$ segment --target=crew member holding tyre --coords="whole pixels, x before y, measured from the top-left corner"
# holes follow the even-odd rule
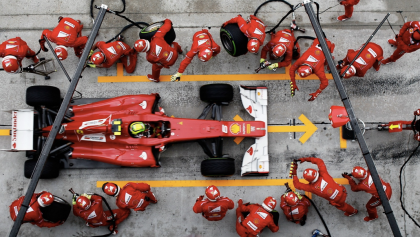
[[[52,194],[43,190],[42,192],[33,194],[28,208],[23,220],[23,224],[28,222],[39,227],[47,227],[49,228],[58,226],[64,223],[64,221],[60,221],[53,223],[43,218],[43,214],[40,208],[46,207],[52,204],[54,200],[54,198]],[[19,211],[25,197],[23,196],[18,199],[14,201],[9,207],[10,211],[10,215],[13,221],[15,221],[17,217]]]
[[[150,42],[144,39],[136,40],[134,47],[138,52],[146,52],[146,58],[152,65],[152,74],[148,74],[147,76],[149,80],[155,82],[159,82],[160,72],[163,67],[168,68],[174,64],[178,58],[178,54],[183,52],[180,45],[174,41],[171,46],[166,42],[164,38],[166,33],[170,31],[172,26],[172,22],[168,19],[165,19],[164,23],[154,35]]]
[[[318,158],[310,157],[297,159],[301,163],[306,162],[310,162],[318,166],[318,171],[314,169],[310,168],[306,169],[303,174],[304,179],[310,183],[306,184],[301,183],[297,177],[297,162],[294,167],[291,174],[293,177],[293,183],[296,189],[299,189],[308,192],[310,192],[329,201],[330,204],[334,206],[338,209],[344,212],[344,216],[352,216],[358,213],[358,210],[346,203],[347,192],[344,186],[337,184],[331,176],[330,176],[322,159]]]
[[[278,223],[275,223],[273,214],[272,213],[277,203],[277,201],[272,197],[267,197],[261,205],[257,204],[243,204],[242,198],[238,202],[238,206],[236,210],[236,230],[240,237],[256,237],[266,226],[274,233],[278,231],[279,229]],[[245,213],[250,213],[246,216],[244,216]]]
[[[238,16],[224,23],[223,23],[222,27],[224,27],[229,24],[237,24],[242,33],[246,35],[248,37],[248,41],[247,46],[248,52],[252,53],[257,54],[261,45],[263,45],[265,38],[266,35],[265,30],[266,26],[265,25],[260,19],[253,15],[250,15],[246,22],[241,15],[238,15]]]
[[[358,180],[358,184],[350,177],[348,173],[343,173],[342,176],[348,180],[352,191],[355,192],[364,191],[372,195],[371,199],[370,199],[366,205],[367,210],[368,214],[363,220],[367,222],[374,220],[378,218],[376,207],[382,205],[379,195],[375,186],[372,178],[370,172],[359,166],[355,166],[352,171],[352,176]],[[388,199],[389,200],[392,194],[392,189],[389,183],[384,182],[381,178],[382,185]]]
[[[132,209],[135,211],[145,211],[146,207],[151,203],[156,204],[157,200],[155,196],[151,190],[149,185],[145,183],[138,183],[130,182],[126,184],[122,189],[117,184],[113,183],[107,183],[109,182],[103,184],[102,188],[103,192],[110,196],[116,197],[116,205],[121,209]]]
[[[3,57],[2,66],[5,71],[9,73],[17,73],[21,72],[23,58],[31,58],[35,64],[39,62],[39,60],[34,51],[30,49],[26,42],[19,37],[14,37],[16,38],[9,39],[0,44],[0,57]]]
[[[325,74],[325,70],[324,68],[327,62],[323,53],[320,45],[318,39],[315,39],[313,43],[309,49],[292,65],[289,72],[291,80],[290,84],[291,90],[291,95],[294,96],[296,90],[299,90],[296,84],[295,77],[295,71],[297,70],[300,77],[304,78],[312,74],[316,74],[318,76],[321,83],[319,89],[315,93],[311,93],[311,98],[307,101],[312,101],[316,99],[319,94],[328,86],[328,80]],[[332,54],[336,46],[327,39],[326,40],[329,49]]]
[[[178,70],[171,78],[172,83],[173,82],[180,79],[185,70],[191,62],[194,56],[198,54],[198,58],[203,62],[207,62],[213,57],[220,53],[220,47],[214,40],[210,33],[207,29],[203,29],[195,33],[193,37],[193,42],[192,46],[190,50],[186,55],[186,56],[182,61]]]
[[[60,16],[58,21],[59,23],[52,31],[45,29],[42,33],[41,38],[39,41],[41,48],[45,53],[49,50],[45,46],[45,41],[44,36],[46,36],[49,40],[57,45],[54,50],[60,60],[65,60],[68,56],[68,47],[73,47],[76,56],[80,58],[82,54],[84,47],[87,42],[88,36],[82,36],[83,25],[80,20],[75,20],[71,18],[66,17],[64,18]]]
[[[130,209],[113,209],[112,211],[114,218],[112,216],[110,211],[104,211],[102,204],[102,197],[94,194],[87,194],[85,193],[77,197],[76,193],[73,197],[73,215],[80,217],[86,221],[86,226],[94,228],[101,226],[108,226],[108,230],[113,231],[113,235],[118,233],[117,226],[128,217],[130,213]],[[114,226],[113,219],[116,221]]]
[[[136,67],[137,61],[137,51],[129,46],[125,43],[117,40],[117,41],[106,43],[102,41],[97,42],[92,48],[91,52],[92,54],[90,60],[95,65],[89,64],[91,68],[92,67],[110,68],[119,58],[122,63],[127,73],[133,73]],[[92,52],[97,49],[100,51],[95,53]]]
[[[196,202],[193,207],[193,211],[196,213],[201,213],[203,217],[210,221],[217,221],[222,220],[225,216],[227,211],[234,208],[234,202],[230,199],[226,197],[221,196],[218,187],[211,185],[206,188],[205,193],[207,197],[205,200],[203,195],[199,196],[196,200]]]
[[[381,47],[377,44],[369,42],[363,51],[356,60],[350,68],[349,68],[344,76],[347,79],[354,76],[363,77],[369,69],[373,67],[378,72],[380,68],[380,63],[383,58],[383,51]],[[340,74],[343,74],[347,67],[353,60],[358,53],[359,53],[360,49],[356,51],[350,48],[347,53],[346,57],[338,62],[337,69],[341,70]]]
[[[270,60],[274,60],[279,59],[284,56],[283,60],[279,63],[274,63],[269,66],[268,65],[268,69],[272,70],[276,68],[280,68],[289,66],[292,62],[293,56],[294,43],[296,40],[294,36],[293,30],[294,28],[286,29],[279,31],[274,34],[273,32],[270,33],[271,39],[262,49],[261,54],[260,64],[265,62],[267,57],[267,53],[269,54]],[[296,50],[300,56],[300,48],[298,43],[296,43]],[[298,26],[294,25],[295,28]]]

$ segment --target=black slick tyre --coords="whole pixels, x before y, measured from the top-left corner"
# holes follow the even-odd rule
[[[54,196],[54,202],[50,205],[46,207],[40,207],[44,219],[54,223],[61,221],[66,221],[71,211],[71,206],[68,202],[61,198],[56,196]]]
[[[40,105],[49,106],[59,106],[61,103],[60,91],[57,87],[49,86],[32,86],[27,88],[26,93],[26,103],[30,106],[42,106]]]
[[[141,39],[145,39],[149,41],[151,41],[152,38],[159,29],[164,23],[162,20],[161,22],[157,22],[153,23],[148,26],[144,28],[140,31],[139,36]],[[171,28],[166,34],[164,38],[166,42],[170,45],[171,43],[175,41],[176,37],[176,35],[173,27],[171,27]]]
[[[200,99],[203,101],[210,103],[219,103],[228,102],[232,101],[233,97],[233,87],[229,84],[207,84],[209,85],[204,85],[200,87]]]
[[[220,38],[222,42],[222,44],[225,49],[231,56],[236,57],[247,53],[248,52],[247,47],[248,39],[240,30],[238,25],[236,24],[229,24],[224,27],[221,28],[220,33]]]
[[[231,176],[236,173],[235,172],[235,168],[234,159],[232,158],[212,158],[202,161],[201,166],[201,173],[203,176],[212,177],[224,177]]]
[[[42,171],[40,178],[43,179],[50,179],[57,178],[59,175],[60,164],[58,160],[47,160]],[[25,161],[24,168],[24,176],[29,179],[31,176],[33,172],[37,162],[37,159],[30,159]]]

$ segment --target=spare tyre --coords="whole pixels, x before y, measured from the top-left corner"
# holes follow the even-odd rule
[[[161,21],[159,22],[155,22],[144,28],[140,31],[139,36],[141,39],[145,39],[149,41],[151,41],[152,38],[155,34],[165,22]],[[171,26],[171,28],[166,34],[164,37],[165,40],[169,45],[173,43],[176,38],[176,35],[173,26]]]
[[[50,179],[57,178],[59,175],[60,164],[59,160],[52,159],[48,159],[45,164],[43,169],[41,173],[40,179]],[[30,159],[25,161],[24,168],[24,176],[29,179],[31,177],[37,163],[38,159]]]
[[[32,86],[27,88],[26,93],[26,101],[27,105],[32,106],[42,106],[40,105],[49,106],[57,106],[61,105],[61,102],[60,91],[57,87],[49,86]]]
[[[236,173],[235,172],[235,168],[234,159],[232,158],[212,158],[202,161],[201,166],[201,173],[203,176],[210,177],[224,177],[231,176]]]
[[[54,223],[61,221],[66,221],[71,211],[71,206],[68,202],[61,198],[56,196],[54,196],[54,201],[51,205],[44,207],[40,207],[40,212],[41,210],[43,219],[47,220]]]
[[[239,26],[236,24],[229,24],[221,28],[220,32],[220,36],[222,43],[223,46],[228,53],[233,56],[236,57],[247,53],[248,51],[247,49],[248,37],[240,31]]]
[[[221,103],[225,102],[227,103],[233,100],[233,87],[229,84],[207,84],[209,85],[204,85],[200,87],[200,99],[203,101],[210,103]]]

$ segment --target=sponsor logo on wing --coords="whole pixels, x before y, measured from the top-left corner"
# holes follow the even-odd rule
[[[211,213],[217,213],[221,212],[221,207],[219,206],[209,211]]]
[[[96,217],[97,217],[97,215],[95,211],[91,212],[93,213],[90,213],[87,219],[92,219]]]
[[[112,46],[106,49],[108,50],[108,51],[113,54],[117,54],[117,53],[114,47]]]
[[[336,189],[332,195],[331,194],[330,199],[336,199],[334,198],[338,195],[339,191]]]
[[[106,120],[109,118],[111,118],[111,115],[110,117],[103,119],[94,120],[88,121],[82,123],[82,126],[79,127],[80,130],[85,128],[87,127],[94,126],[98,126],[105,125]]]
[[[15,48],[19,46],[17,45],[11,45],[7,44],[6,47],[6,49]]]
[[[370,48],[369,47],[368,52],[370,52],[376,59],[377,55],[376,52],[372,49]]]
[[[299,210],[300,209],[296,208],[291,211],[293,212],[290,212],[290,215],[298,215],[299,214]]]
[[[139,157],[144,159],[145,161],[147,158],[147,153],[143,151],[141,155]]]
[[[204,40],[199,40],[198,43],[198,45],[201,45],[207,42],[209,40],[207,39],[202,39]]]
[[[322,179],[321,181],[321,185],[320,189],[321,187],[321,192],[324,191],[324,190],[328,184],[327,182]]]
[[[118,44],[124,49],[122,50],[126,50],[126,48],[122,42],[118,42]]]
[[[172,50],[166,60],[168,63],[170,61],[173,56],[173,53]]]
[[[263,35],[263,32],[257,28],[256,28],[253,33],[259,35]]]
[[[261,218],[266,219],[266,218],[268,214],[263,212],[257,212],[257,213]]]
[[[75,28],[75,25],[67,21],[65,21],[64,24],[71,26],[73,28]]]
[[[128,204],[132,197],[133,196],[127,193],[125,193],[125,203]]]
[[[84,135],[81,139],[82,141],[86,141],[101,142],[106,142],[106,137],[105,135],[101,133],[96,133],[98,134],[94,134]]]
[[[373,179],[372,179],[371,175],[369,175],[368,182],[368,183],[369,189],[373,183]]]
[[[250,228],[251,226],[251,229],[255,230],[254,231],[258,229],[259,228],[250,221],[248,221],[247,224]]]
[[[57,37],[64,38],[68,37],[70,34],[60,31]]]
[[[360,57],[355,61],[361,65],[367,65],[367,63],[362,59],[364,58]]]
[[[156,50],[155,48],[156,56],[159,56],[160,52],[161,54],[162,47],[158,45],[156,45]]]
[[[141,199],[136,207],[137,208],[142,207],[140,206],[144,203],[144,199]]]

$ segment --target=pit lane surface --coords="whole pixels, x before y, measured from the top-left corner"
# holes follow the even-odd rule
[[[313,102],[306,102],[310,94],[319,87],[319,80],[297,81],[300,91],[291,99],[288,81],[225,81],[236,87],[241,84],[252,85],[263,85],[269,87],[269,125],[285,124],[303,114],[319,128],[305,144],[290,138],[288,133],[269,133],[270,175],[259,179],[287,179],[290,160],[305,156],[313,156],[323,158],[331,175],[336,178],[341,178],[341,172],[349,172],[354,165],[366,166],[357,144],[348,142],[346,150],[340,150],[339,130],[329,126],[328,115],[330,105],[342,105],[333,83]],[[379,72],[369,71],[364,78],[354,78],[344,81],[347,90],[358,118],[370,123],[412,119],[412,112],[420,106],[418,95],[420,51],[405,55],[396,63],[383,66]],[[223,221],[212,223],[191,211],[196,198],[204,193],[204,187],[152,188],[160,202],[156,205],[150,205],[145,212],[133,213],[119,228],[119,236],[176,236],[189,237],[236,236],[234,211],[229,212]],[[187,143],[173,146],[161,156],[162,168],[87,170],[62,170],[58,180],[40,180],[37,191],[47,190],[70,201],[71,196],[67,189],[72,188],[78,192],[102,192],[95,184],[98,180],[203,180],[200,171],[200,162],[205,156],[197,143]],[[172,19],[177,35],[177,40],[185,52],[191,47],[193,33],[207,26],[220,46],[219,25],[240,13],[244,16],[251,14],[259,4],[248,0],[220,1],[128,1],[125,15],[136,21],[154,22],[167,18]],[[12,3],[0,2],[1,41],[18,36],[25,40],[33,50],[39,50],[38,41],[43,29],[56,27],[58,16],[67,16],[80,19],[85,26],[84,35],[88,34],[92,25],[89,15],[89,1],[43,1],[31,2],[17,0]],[[402,18],[394,11],[401,10],[409,20],[420,20],[418,13],[420,9],[416,1],[397,1],[386,0],[379,2],[361,2],[357,5],[352,18],[345,22],[338,22],[334,19],[345,11],[342,6],[338,6],[322,14],[320,21],[328,38],[337,45],[334,54],[336,60],[344,58],[348,48],[357,49],[370,35],[387,12],[391,12],[390,21],[396,31],[402,24]],[[205,82],[151,83],[98,83],[98,76],[116,76],[116,66],[109,69],[86,69],[77,89],[87,98],[101,98],[140,93],[161,93],[163,100],[162,105],[168,114],[178,117],[197,118],[206,104],[199,100],[198,90]],[[372,153],[379,173],[384,180],[391,183],[393,194],[390,202],[403,236],[416,236],[417,229],[399,207],[398,169],[417,144],[409,131],[393,134],[375,131],[367,131],[365,137]],[[348,202],[359,209],[359,214],[349,218],[320,198],[313,198],[325,219],[333,236],[391,236],[390,229],[382,208],[378,208],[380,219],[370,223],[362,221],[367,212],[364,207],[370,196],[364,193],[352,193],[347,185]],[[23,177],[24,153],[9,153],[1,152],[0,157],[3,164],[0,182],[0,209],[4,216],[0,228],[6,234],[12,226],[8,207],[12,201],[24,194],[29,181]],[[59,87],[64,95],[68,83],[60,69],[48,82],[43,77],[31,74],[10,75],[2,73],[2,87],[0,87],[1,111],[28,107],[25,103],[25,89],[33,85],[50,85]],[[231,57],[222,49],[222,53],[207,63],[201,63],[195,58],[184,75],[205,74],[251,74],[258,65],[259,56],[247,54],[238,58]],[[93,229],[85,226],[82,220],[71,215],[64,225],[50,229],[41,229],[26,223],[21,227],[20,236],[88,236],[107,232],[104,227]],[[247,201],[261,203],[266,196],[271,195],[278,199],[285,190],[283,186],[220,187],[221,194],[237,201],[240,197]],[[417,181],[418,157],[414,157],[406,169],[405,204],[410,213],[419,221],[419,205],[417,201],[420,187]],[[316,228],[324,229],[313,208],[309,212],[307,224],[303,227],[287,222],[281,215],[279,232],[275,234],[266,229],[260,236],[310,236],[310,231]],[[227,180],[246,179],[239,176],[242,157],[247,148],[253,143],[253,139],[245,139],[238,145],[231,139],[225,139],[224,151],[236,160],[237,174]],[[114,36],[128,22],[108,13],[96,40],[107,40]],[[272,27],[288,10],[284,4],[273,3],[261,9],[259,17]],[[241,105],[237,89],[233,102],[223,109],[223,118],[230,121],[237,114],[245,120],[251,119]],[[386,41],[394,35],[386,23],[372,41],[384,48],[384,56],[388,57],[393,50]],[[140,55],[134,75],[145,75],[151,72],[151,66],[145,59],[144,55]],[[305,12],[300,8],[297,13],[297,23],[308,31],[305,35],[314,35]],[[70,57],[63,63],[71,76],[74,71],[78,60],[70,49]],[[138,38],[138,31],[134,28],[123,34],[131,47]],[[120,1],[94,1],[97,5],[104,3],[112,9],[121,9]],[[171,69],[162,69],[162,75],[175,74],[183,55]],[[321,11],[338,3],[333,0],[326,0],[321,3]],[[1,124],[10,124],[10,115],[3,112],[0,116]],[[1,148],[9,148],[10,137],[0,137]],[[311,41],[302,41],[302,53],[309,47]],[[304,168],[314,166],[303,163],[298,170],[299,178]],[[50,53],[41,52],[40,57],[53,57]],[[274,72],[263,71],[259,73],[285,73],[283,69]],[[281,27],[287,27],[291,20],[285,20]],[[115,199],[107,198],[113,207]],[[25,59],[24,65],[32,63]]]

